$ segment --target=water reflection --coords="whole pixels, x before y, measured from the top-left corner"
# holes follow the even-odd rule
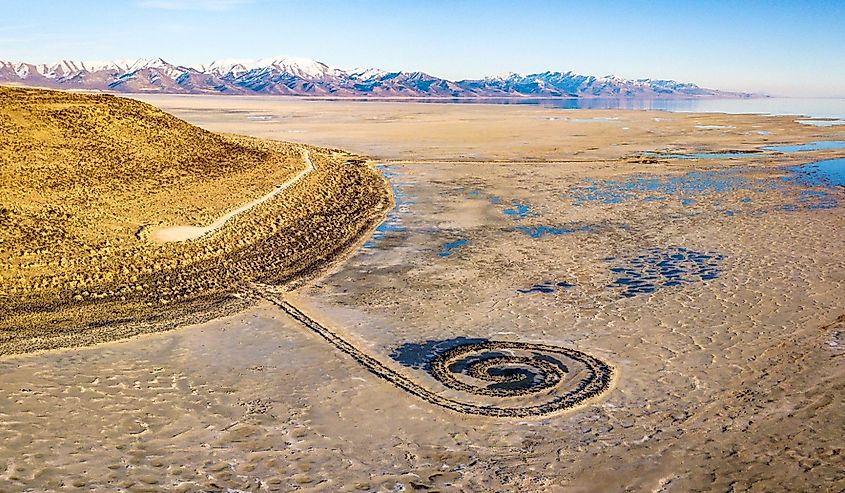
[[[410,101],[421,103],[441,104],[446,103],[538,105],[550,108],[565,109],[653,110],[658,111],[708,113],[792,115],[813,118],[826,118],[840,120],[845,120],[845,98],[783,98],[769,97],[728,99],[708,98],[686,99],[639,99],[617,98],[539,98],[518,97],[520,98],[427,98],[411,99]],[[408,102],[410,99],[373,98],[333,98],[333,100],[352,101],[387,101]]]
[[[653,248],[638,256],[620,259],[610,258],[606,260],[615,264],[610,270],[617,276],[609,287],[621,288],[620,296],[631,297],[641,294],[649,294],[662,287],[670,287],[688,283],[711,280],[719,276],[720,269],[719,264],[723,259],[722,255],[700,252],[681,247],[670,247],[665,249]]]
[[[506,208],[503,210],[503,214],[510,216],[515,220],[523,219],[530,216],[534,216],[539,215],[531,211],[531,207],[527,204],[517,200],[513,200],[511,203],[511,207]]]
[[[461,238],[454,241],[445,243],[441,247],[441,251],[437,254],[442,257],[447,257],[451,255],[454,250],[468,244],[469,240]]]
[[[820,150],[845,149],[845,141],[839,140],[833,140],[829,141],[815,141],[804,144],[790,145],[773,145],[761,147],[761,149],[768,151],[787,153],[815,151]]]
[[[567,196],[573,200],[573,205],[578,206],[593,202],[608,204],[616,204],[635,199],[649,201],[679,197],[683,205],[693,205],[695,196],[723,193],[739,190],[760,191],[768,190],[766,186],[743,175],[742,170],[732,168],[727,170],[711,171],[693,171],[678,175],[663,176],[639,174],[627,176],[619,179],[600,180],[589,178],[582,179],[582,184],[571,187]]]
[[[535,239],[541,238],[546,235],[553,235],[555,236],[580,232],[591,232],[596,230],[598,226],[592,225],[583,225],[561,226],[554,227],[540,225],[542,226],[519,226],[515,228],[515,231],[525,234]]]
[[[667,200],[679,200],[684,207],[698,206],[702,199],[710,199],[709,206],[719,209],[726,216],[749,213],[757,215],[764,214],[769,210],[748,207],[754,200],[746,194],[760,193],[777,194],[785,201],[792,201],[786,207],[778,206],[775,210],[790,211],[802,209],[829,209],[837,206],[840,200],[830,187],[845,187],[845,157],[814,162],[802,165],[773,169],[777,173],[785,173],[778,178],[758,176],[762,169],[747,167],[736,167],[712,171],[692,171],[676,175],[662,175],[634,174],[615,179],[583,179],[580,184],[574,185],[561,197],[572,201],[573,206],[584,206],[592,204],[618,204],[630,201],[650,202]],[[724,205],[714,197],[737,192],[744,192],[735,203]],[[524,229],[527,235],[535,231]],[[791,187],[800,187],[806,190],[796,190]],[[732,200],[729,195],[724,200]],[[539,229],[535,234],[543,233]]]
[[[391,233],[403,232],[405,229],[401,219],[403,214],[409,211],[410,206],[414,203],[407,194],[406,189],[410,187],[411,183],[404,180],[396,173],[392,167],[383,165],[375,167],[390,184],[393,193],[395,205],[388,213],[387,217],[376,229],[372,236],[364,245],[364,249],[371,249],[376,247],[378,242],[382,241]]]
[[[793,174],[796,181],[806,186],[819,187],[828,187],[832,186],[845,187],[845,158],[838,158],[813,162],[798,166],[788,168]]]

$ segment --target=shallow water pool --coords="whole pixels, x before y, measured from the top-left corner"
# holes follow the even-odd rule
[[[845,149],[845,140],[832,140],[830,141],[817,141],[804,144],[790,145],[774,145],[761,147],[761,149],[768,151],[786,153],[815,151],[820,150]]]

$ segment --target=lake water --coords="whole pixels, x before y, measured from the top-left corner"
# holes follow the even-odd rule
[[[811,186],[832,186],[845,187],[845,158],[838,158],[813,162],[791,168],[789,169],[798,175],[800,181]]]
[[[828,141],[815,141],[802,144],[792,145],[773,145],[760,147],[760,150],[783,153],[809,152],[811,151],[841,149],[845,149],[845,140],[830,140]],[[663,158],[682,159],[728,159],[759,155],[759,151],[736,151],[727,153],[698,153],[680,154],[672,153],[666,154],[654,152],[644,152],[643,155]]]
[[[830,118],[845,120],[845,99],[821,98],[755,98],[751,99],[706,99],[684,100],[662,100],[622,102],[617,108],[662,110],[673,112],[732,113],[747,114],[798,115],[816,118]]]
[[[803,152],[822,150],[841,149],[845,148],[845,141],[837,140],[831,141],[815,141],[804,144],[792,145],[781,145],[765,146],[761,148],[764,150],[784,153]]]
[[[429,103],[506,104],[520,104],[539,105],[552,108],[569,109],[617,109],[652,110],[674,112],[724,113],[741,114],[793,115],[804,117],[837,119],[831,122],[811,122],[818,125],[845,125],[845,98],[788,98],[773,97],[769,98],[725,99],[608,99],[601,98],[589,99],[541,98],[502,98],[475,99],[469,98],[441,99],[415,99],[414,102]]]
[[[816,118],[833,118],[845,123],[845,99],[821,98],[754,98],[750,99],[674,99],[636,100],[616,99],[538,100],[534,103],[556,108],[575,109],[624,109],[655,110],[675,112],[725,113],[744,114],[795,115]]]
[[[462,238],[454,241],[445,243],[441,246],[441,250],[438,255],[442,257],[447,257],[451,255],[455,249],[459,248],[467,244],[469,240]]]

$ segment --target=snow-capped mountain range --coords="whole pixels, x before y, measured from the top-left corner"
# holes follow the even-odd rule
[[[283,56],[258,60],[226,59],[199,66],[174,65],[160,58],[95,62],[63,61],[50,65],[0,61],[0,83],[52,88],[97,90],[130,93],[241,94],[249,94],[342,97],[572,97],[586,98],[607,97],[634,98],[745,97],[751,95],[703,88],[691,83],[648,79],[630,80],[612,76],[597,77],[565,72],[546,72],[526,75],[516,74],[472,80],[451,81],[419,72],[391,72],[374,68],[345,70],[329,66],[316,60]]]

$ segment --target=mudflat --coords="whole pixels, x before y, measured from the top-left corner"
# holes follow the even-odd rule
[[[707,113],[679,113],[613,110],[563,110],[528,104],[461,104],[307,100],[281,97],[226,97],[154,95],[134,95],[137,99],[148,102],[192,123],[220,132],[230,132],[343,149],[382,160],[419,162],[426,161],[578,161],[615,160],[632,156],[641,151],[668,149],[683,151],[752,149],[768,143],[804,143],[816,136],[842,139],[842,129],[825,129],[796,123],[794,117]]]
[[[838,491],[842,489],[843,357],[845,254],[843,191],[836,178],[804,163],[842,159],[845,149],[781,152],[765,146],[845,139],[840,129],[797,124],[792,117],[550,109],[540,107],[310,101],[282,99],[143,96],[166,111],[209,130],[308,143],[374,157],[393,188],[395,206],[369,240],[348,259],[300,286],[273,278],[258,288],[268,294],[238,312],[177,330],[82,348],[0,359],[3,374],[0,436],[5,444],[0,489],[122,488],[131,491],[236,489],[246,491],[414,491]],[[449,408],[414,395],[401,380],[449,400],[492,408],[540,405],[589,378],[589,371],[578,366],[581,353],[612,369],[612,381],[596,396],[563,411],[524,416],[486,416]],[[551,367],[534,362],[493,370],[486,362],[509,357],[540,359]],[[462,383],[480,385],[485,394],[443,385],[443,367]],[[485,358],[449,353],[471,344],[489,353]],[[523,353],[516,345],[483,346],[501,341],[537,345]],[[305,324],[282,307],[288,302],[307,319]],[[372,371],[380,365],[397,377],[386,378]],[[374,363],[342,350],[344,342]],[[538,354],[549,346],[576,352]],[[330,333],[325,336],[307,325],[309,319]]]

